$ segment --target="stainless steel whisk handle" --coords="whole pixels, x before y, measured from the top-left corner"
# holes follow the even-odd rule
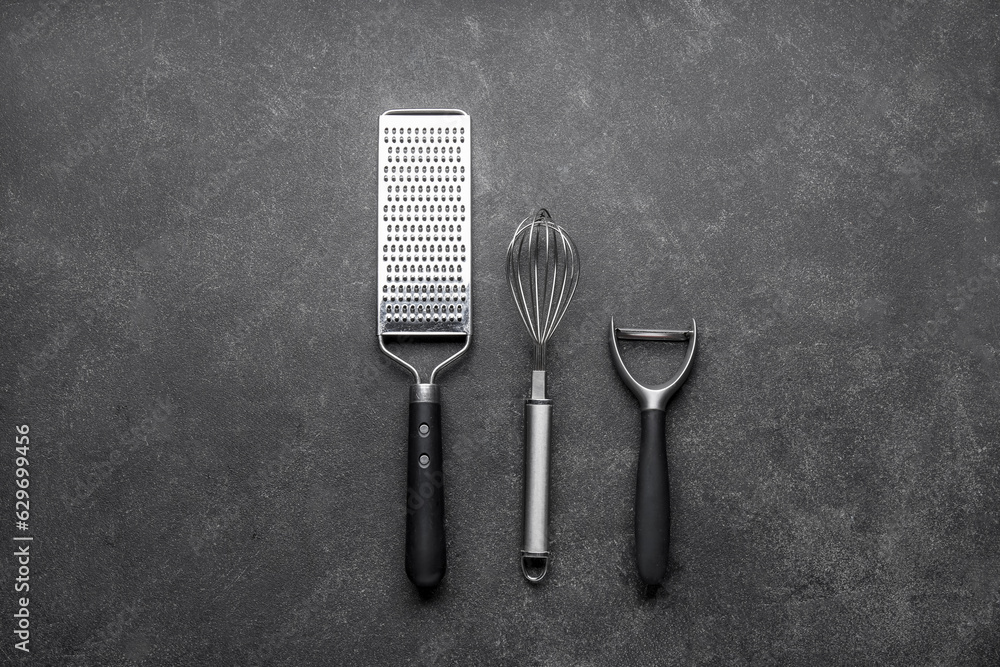
[[[542,580],[546,575],[549,561],[548,540],[549,484],[552,400],[527,398],[524,407],[525,439],[525,466],[523,532],[521,555],[521,567],[524,577],[534,583]]]

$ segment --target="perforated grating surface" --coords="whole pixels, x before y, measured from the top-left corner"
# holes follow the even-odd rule
[[[379,322],[379,334],[467,334],[471,332],[470,116],[458,110],[394,110],[381,115],[379,125]]]

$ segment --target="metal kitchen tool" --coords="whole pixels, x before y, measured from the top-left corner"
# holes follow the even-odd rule
[[[666,572],[669,541],[669,529],[670,517],[668,472],[665,441],[665,409],[667,403],[685,381],[690,373],[697,340],[697,329],[694,319],[690,330],[656,330],[617,328],[612,317],[610,328],[610,349],[613,362],[622,380],[639,401],[641,410],[641,432],[635,504],[635,530],[636,562],[641,579],[648,585],[659,584]],[[682,367],[667,383],[650,387],[645,386],[636,381],[622,361],[617,340],[688,341],[688,346]]]
[[[454,109],[403,109],[387,111],[379,119],[378,187],[379,301],[378,339],[381,350],[411,373],[416,383],[410,387],[405,573],[416,586],[435,587],[446,573],[440,395],[435,377],[469,349],[472,334],[471,283],[470,146],[470,115]],[[425,383],[415,367],[385,347],[387,340],[401,342],[454,341],[465,342],[461,349],[436,366]]]
[[[523,536],[521,566],[525,578],[534,583],[543,579],[548,569],[548,498],[552,400],[546,397],[546,345],[563,317],[575,292],[579,277],[579,255],[572,241],[563,228],[553,222],[547,210],[541,209],[520,223],[508,247],[506,274],[519,314],[534,342],[534,359],[530,394],[525,403],[525,470]]]

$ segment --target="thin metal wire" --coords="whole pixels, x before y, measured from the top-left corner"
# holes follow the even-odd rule
[[[572,240],[563,228],[552,220],[547,210],[541,209],[520,223],[508,247],[506,269],[507,278],[516,306],[527,331],[534,341],[534,370],[545,370],[547,344],[564,316],[575,293],[579,277],[579,254]]]

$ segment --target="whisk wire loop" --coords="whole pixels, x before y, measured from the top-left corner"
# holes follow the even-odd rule
[[[579,276],[579,255],[572,241],[564,229],[552,220],[547,210],[541,209],[520,223],[508,248],[507,261],[507,277],[518,311],[527,330],[534,342],[534,370],[545,370],[546,345],[561,321],[575,292]]]

